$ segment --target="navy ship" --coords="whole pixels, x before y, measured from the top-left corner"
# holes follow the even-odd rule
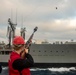
[[[62,44],[48,44],[50,43],[46,44],[45,43],[43,44],[37,44],[33,43],[30,47],[30,49],[29,53],[33,56],[35,64],[34,67],[73,67],[74,66],[75,68],[76,64],[76,44],[74,43],[72,43],[68,44],[70,43],[64,44],[60,43]],[[12,49],[12,48],[5,47],[7,46],[3,43],[4,44],[0,44],[0,62],[3,66],[4,64],[7,65],[10,53],[11,53]],[[10,40],[11,37],[10,36],[11,34],[10,30],[14,30],[13,31],[13,36],[14,38],[15,31],[15,27],[11,26],[14,25],[15,24],[10,23],[11,22],[9,18],[9,22],[10,26],[10,27],[7,28],[10,29],[9,31],[8,29],[9,33],[9,42],[8,46],[10,46],[11,42],[10,44],[11,38]],[[24,29],[24,31],[25,31],[24,27],[22,30]],[[12,29],[9,28],[11,27]],[[22,31],[21,34],[22,36]]]
[[[76,44],[32,44],[30,48],[30,54],[33,56],[35,64],[35,67],[65,67],[76,66]],[[1,47],[0,52],[0,63],[4,65],[5,64],[7,64],[9,58],[10,52],[13,50],[11,49],[3,49],[5,48],[2,49]]]

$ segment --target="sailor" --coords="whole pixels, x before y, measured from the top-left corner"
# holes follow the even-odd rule
[[[8,61],[9,67],[9,75],[30,75],[30,69],[28,68],[33,67],[34,63],[34,61],[32,57],[28,52],[28,49],[25,48],[25,43],[24,39],[20,36],[16,36],[13,40],[12,45],[13,43],[13,51],[11,52],[9,62]]]
[[[2,66],[0,64],[0,74],[2,71]]]

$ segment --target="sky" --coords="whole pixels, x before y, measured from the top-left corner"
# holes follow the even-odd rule
[[[76,0],[0,0],[0,42],[3,41],[6,43],[8,43],[8,39],[6,35],[7,35],[7,28],[9,24],[8,23],[8,18],[11,18],[12,22],[15,23],[17,22],[16,31],[16,35],[20,35],[20,29],[21,27],[25,27],[26,29],[26,41],[29,38],[32,33],[34,28],[35,28],[37,25],[38,29],[34,36],[33,40],[37,41],[38,40],[42,40],[40,41],[46,40],[51,43],[57,41],[63,42],[67,41],[71,41],[72,40],[76,41]]]

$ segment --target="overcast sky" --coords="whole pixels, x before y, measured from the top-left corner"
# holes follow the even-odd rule
[[[20,28],[22,27],[26,27],[27,32],[26,33],[26,38],[27,40],[32,33],[35,26],[38,26],[38,30],[35,34],[34,39],[37,40],[46,40],[51,42],[56,41],[70,41],[72,38],[75,42],[76,38],[76,0],[0,0],[0,42],[3,41],[8,42],[8,38],[6,37],[7,31],[7,27],[9,24],[8,25],[8,20],[9,16],[11,18],[13,23],[16,23],[16,12],[17,14],[17,22],[16,31],[16,35],[20,35]],[[57,6],[57,10],[56,8]]]

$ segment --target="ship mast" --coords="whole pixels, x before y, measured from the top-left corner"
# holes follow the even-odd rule
[[[20,29],[22,30],[20,32],[22,37],[25,39],[25,34],[26,28],[25,27]]]
[[[9,41],[9,48],[11,46],[11,42],[15,36],[15,32],[17,24],[18,23],[15,24],[12,22],[10,18],[8,20],[9,25],[7,31],[8,29],[7,33],[9,34],[7,34]]]
[[[22,28],[21,26],[20,34],[24,39],[25,41],[25,35],[26,29],[27,28],[23,27],[23,15],[22,18]]]

